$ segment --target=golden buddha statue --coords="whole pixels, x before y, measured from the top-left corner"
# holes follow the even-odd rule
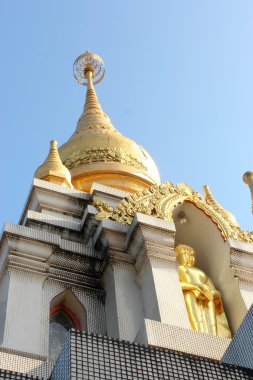
[[[195,262],[195,252],[193,248],[189,246],[180,244],[175,249],[177,256],[177,260],[179,264],[178,271],[181,286],[183,292],[191,328],[197,331],[227,338],[231,338],[231,334],[225,313],[223,308],[220,291],[216,290],[214,284],[204,272],[194,266]]]

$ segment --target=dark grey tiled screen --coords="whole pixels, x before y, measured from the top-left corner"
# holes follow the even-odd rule
[[[238,365],[253,369],[253,305],[252,305],[246,315],[224,355],[222,359],[222,362],[231,364]]]
[[[65,345],[61,354],[57,362],[51,378],[53,380],[64,380],[75,379],[79,380],[92,379],[110,380],[117,379],[127,380],[134,379],[178,379],[182,380],[187,379],[203,379],[228,380],[253,379],[253,371],[246,369],[225,364],[209,359],[198,357],[167,349],[137,344],[101,336],[70,330],[69,343]]]
[[[0,368],[0,379],[11,380],[35,380],[35,379],[39,380],[43,380],[42,378],[30,376],[30,375],[18,373],[16,372],[5,370],[1,370]]]

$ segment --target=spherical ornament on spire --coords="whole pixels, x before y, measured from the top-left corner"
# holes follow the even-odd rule
[[[88,78],[87,73],[90,72],[92,73],[92,79],[93,85],[97,84],[98,83],[103,79],[105,71],[104,64],[103,60],[97,55],[93,53],[92,53],[87,50],[84,54],[80,55],[75,61],[73,65],[73,74],[75,78],[78,83],[83,85],[88,86]]]

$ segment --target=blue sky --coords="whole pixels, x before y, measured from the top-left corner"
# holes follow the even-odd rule
[[[106,73],[102,82],[95,87],[103,108],[119,131],[144,146],[153,157],[159,168],[162,181],[185,182],[196,190],[202,192],[202,184],[208,184],[217,200],[228,210],[234,214],[243,229],[252,229],[253,218],[251,214],[249,189],[241,180],[244,171],[253,170],[252,142],[253,138],[253,0],[159,0],[155,1],[139,0],[118,1],[44,0],[0,0],[1,57],[0,64],[1,150],[1,227],[4,221],[17,222],[23,208],[36,169],[46,157],[50,139],[56,138],[61,146],[73,132],[82,110],[85,94],[84,88],[76,83],[72,75],[72,66],[76,57],[88,49],[100,55],[106,64]]]

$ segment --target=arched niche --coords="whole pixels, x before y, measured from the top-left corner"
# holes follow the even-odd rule
[[[85,309],[83,305],[82,304],[72,292],[71,290],[65,290],[65,291],[61,293],[54,297],[50,304],[50,316],[54,312],[56,308],[62,305],[63,309],[65,307],[66,312],[70,312],[74,315],[72,317],[74,321],[76,317],[78,322],[74,322],[74,324],[74,328],[80,327],[80,330],[86,330],[87,328],[87,314]]]
[[[176,233],[175,242],[192,246],[196,252],[196,267],[204,271],[212,280],[216,288],[221,292],[223,304],[232,334],[235,333],[247,311],[247,309],[240,293],[238,281],[234,276],[230,268],[230,247],[229,242],[224,240],[216,224],[201,210],[192,203],[186,201],[174,208],[173,215],[173,219],[176,229]]]
[[[67,334],[70,329],[74,328],[78,330],[87,330],[87,316],[86,311],[82,304],[70,290],[67,290],[54,297],[50,304],[49,334],[49,360],[52,362],[56,362],[61,350]]]

